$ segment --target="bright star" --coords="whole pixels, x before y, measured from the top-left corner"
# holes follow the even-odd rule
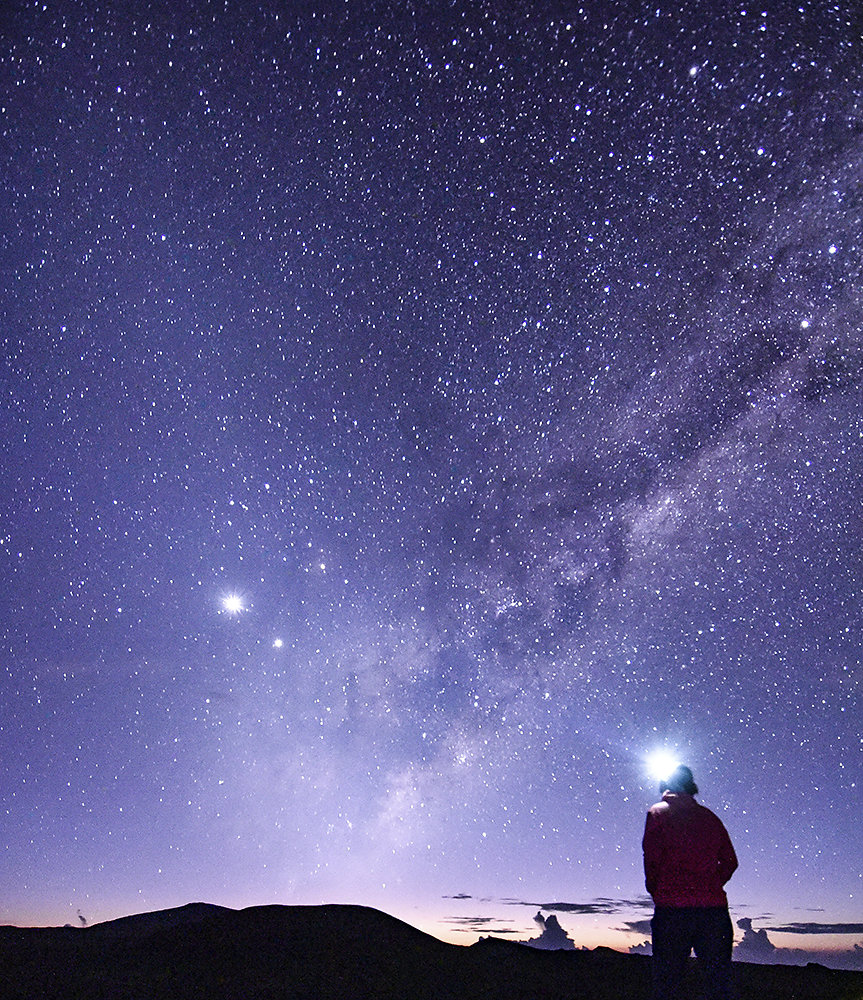
[[[236,594],[228,594],[222,598],[222,606],[225,611],[233,615],[238,614],[246,609],[242,597]]]

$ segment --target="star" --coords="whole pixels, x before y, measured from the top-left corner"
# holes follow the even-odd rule
[[[231,615],[237,615],[243,611],[247,610],[242,597],[236,593],[232,593],[222,597],[222,607],[224,611]]]

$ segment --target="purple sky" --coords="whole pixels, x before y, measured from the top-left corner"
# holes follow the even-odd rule
[[[556,3],[42,3],[8,2],[0,19],[2,458],[0,465],[0,801],[4,827],[0,922],[92,921],[184,903],[363,902],[465,944],[490,930],[530,938],[541,906],[580,944],[639,945],[648,914],[639,854],[644,812],[657,795],[645,757],[663,746],[684,760],[731,834],[742,863],[728,888],[732,913],[786,948],[852,947],[863,942],[860,705],[863,556],[863,274],[863,46],[856,3]]]

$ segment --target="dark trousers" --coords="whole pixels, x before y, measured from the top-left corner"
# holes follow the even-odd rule
[[[705,975],[705,995],[713,1000],[729,1000],[731,993],[731,964],[733,941],[733,927],[726,907],[691,907],[685,908],[657,907],[651,920],[654,988],[656,1000],[680,1000],[685,994],[681,990],[686,980],[687,961],[693,948]]]

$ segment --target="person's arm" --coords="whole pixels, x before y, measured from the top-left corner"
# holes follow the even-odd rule
[[[738,860],[730,838],[723,824],[722,827],[722,834],[717,862],[719,871],[720,880],[723,885],[729,880],[738,866]]]
[[[649,811],[646,818],[642,844],[645,879],[645,884],[648,892],[653,896],[659,877],[662,853],[660,824],[658,819]]]

